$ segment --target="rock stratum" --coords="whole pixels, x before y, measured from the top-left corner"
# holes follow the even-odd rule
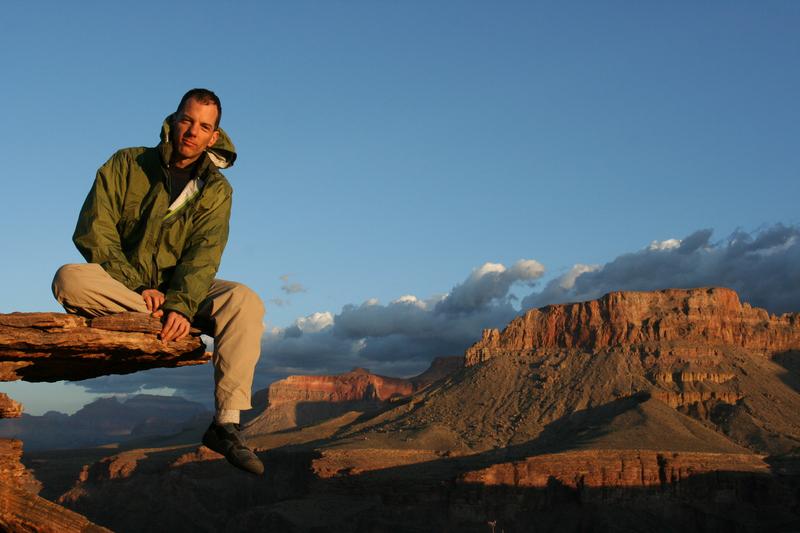
[[[467,350],[464,361],[468,367],[503,353],[520,354],[534,350],[561,349],[594,352],[618,348],[637,350],[641,353],[679,358],[704,358],[718,350],[730,347],[741,348],[753,354],[769,355],[800,348],[800,313],[788,313],[778,317],[769,315],[767,311],[741,303],[735,291],[723,288],[688,290],[675,289],[652,292],[612,292],[597,300],[532,309],[513,321],[501,332],[496,329],[483,330],[483,339]]]
[[[466,352],[462,362],[426,372],[433,380],[387,378],[358,370],[338,376],[295,377],[277,382],[267,391],[267,408],[245,431],[267,467],[263,479],[234,470],[216,454],[197,444],[199,434],[178,435],[134,448],[120,447],[79,466],[73,457],[43,454],[31,458],[46,488],[57,485],[44,473],[73,464],[72,484],[48,492],[57,502],[115,531],[192,530],[371,531],[792,531],[800,529],[800,320],[797,313],[775,316],[740,302],[734,291],[718,288],[613,293],[594,301],[546,307],[523,314],[502,331],[490,330]],[[310,405],[316,411],[306,420],[297,415]]]
[[[439,357],[434,360],[426,371],[412,378],[393,378],[370,373],[367,369],[359,368],[340,375],[292,376],[274,382],[267,388],[267,408],[248,425],[248,434],[265,433],[311,425],[352,411],[371,412],[378,410],[394,401],[406,398],[463,367],[463,357]]]

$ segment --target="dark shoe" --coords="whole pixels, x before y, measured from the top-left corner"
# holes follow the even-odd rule
[[[239,425],[230,423],[220,425],[213,421],[203,436],[202,443],[207,447],[216,452],[225,456],[229,463],[241,469],[254,474],[261,475],[264,471],[264,467],[261,461],[255,454],[244,442],[239,433]]]

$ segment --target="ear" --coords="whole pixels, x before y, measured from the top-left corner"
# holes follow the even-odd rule
[[[215,130],[212,135],[208,144],[207,147],[208,148],[212,147],[217,141],[219,136],[219,130]]]

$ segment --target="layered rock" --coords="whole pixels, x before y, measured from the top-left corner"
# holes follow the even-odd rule
[[[12,399],[4,393],[0,393],[0,419],[5,418],[17,418],[21,416],[23,408],[21,404]]]
[[[269,405],[273,406],[283,402],[322,402],[363,401],[375,400],[384,401],[397,396],[409,396],[413,391],[415,386],[408,380],[381,376],[369,373],[367,369],[357,368],[350,372],[338,375],[304,376],[291,376],[275,382],[270,385],[268,399]]]
[[[27,470],[21,462],[23,448],[22,441],[15,439],[0,439],[0,484],[12,486],[33,494],[38,494],[42,487],[30,471]]]
[[[800,312],[773,317],[765,310],[742,304],[734,291],[726,288],[703,288],[699,289],[673,289],[651,292],[612,292],[597,300],[571,304],[553,305],[531,310],[514,320],[501,332],[496,329],[484,330],[482,339],[466,351],[465,360],[467,366],[474,365],[501,353],[519,353],[533,350],[570,349],[592,352],[618,347],[638,348],[657,353],[672,352],[687,356],[705,356],[724,346],[735,346],[751,352],[765,355],[800,349]]]
[[[337,375],[294,375],[272,383],[268,390],[268,404],[272,406],[284,402],[332,402],[377,400],[385,401],[398,397],[405,397],[458,370],[462,365],[460,357],[438,357],[432,362],[429,368],[420,375],[410,378],[396,378],[376,375],[363,368],[356,368],[349,372]]]
[[[293,376],[274,382],[269,386],[267,394],[267,409],[250,423],[248,432],[252,434],[272,432],[321,422],[349,411],[375,411],[391,401],[407,397],[458,370],[463,367],[463,357],[441,357],[435,359],[429,368],[420,375],[406,379],[376,375],[363,368],[357,368],[349,372],[337,375]]]
[[[157,336],[162,326],[160,320],[145,313],[123,313],[90,319],[74,315],[61,313],[13,313],[0,315],[0,382],[17,380],[38,381],[79,380],[110,374],[123,374],[156,367],[173,367],[206,363],[210,358],[200,337],[200,331],[193,328],[190,335],[179,341],[163,343]]]
[[[638,450],[586,450],[533,456],[520,461],[497,463],[486,468],[468,472],[459,478],[460,482],[494,486],[503,485],[517,487],[544,488],[555,482],[570,489],[595,488],[647,488],[679,483],[693,476],[700,476],[714,472],[742,472],[765,475],[770,474],[770,467],[761,457],[752,454],[710,453]]]
[[[20,461],[22,454],[22,442],[15,439],[0,439],[0,529],[7,531],[21,531],[62,533],[91,533],[108,532],[108,530],[95,524],[85,517],[38,496],[42,486]]]

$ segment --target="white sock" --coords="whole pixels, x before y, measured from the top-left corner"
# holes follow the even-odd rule
[[[240,421],[240,410],[234,409],[218,409],[215,418],[216,422],[220,425],[229,423],[238,424]]]

